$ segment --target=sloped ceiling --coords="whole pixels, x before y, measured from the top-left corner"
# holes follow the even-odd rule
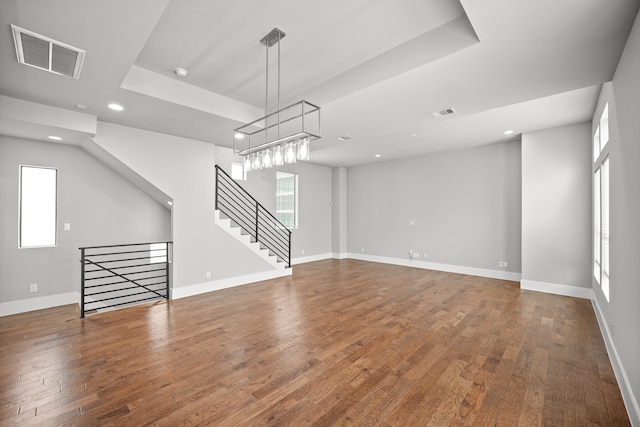
[[[611,79],[640,2],[629,0],[461,0],[325,0],[246,0],[233,2],[221,0],[151,0],[95,2],[80,1],[12,0],[0,2],[0,58],[0,95],[92,115],[103,121],[231,146],[233,129],[265,113],[266,50],[259,40],[276,26],[287,34],[281,43],[281,106],[303,98],[322,107],[322,138],[312,144],[311,161],[322,164],[347,166],[425,154],[518,138],[519,133],[588,120],[592,115],[600,85]],[[88,51],[79,81],[16,63],[10,23]],[[275,53],[270,52],[270,112],[276,103]],[[1,117],[2,133],[20,136],[20,128],[30,125]],[[429,113],[452,106],[459,114],[436,119]],[[106,109],[108,102],[120,102],[126,109],[119,113]],[[172,72],[178,66],[190,71],[183,80]],[[337,137],[349,134],[354,138],[340,142]],[[514,129],[514,135],[504,136],[505,129]]]

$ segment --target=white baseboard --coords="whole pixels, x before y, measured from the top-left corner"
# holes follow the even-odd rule
[[[640,426],[640,406],[633,392],[630,382],[620,358],[611,335],[604,315],[597,300],[594,296],[591,300],[594,307],[594,311],[600,328],[615,375],[630,419],[632,426]]]
[[[278,269],[241,276],[233,277],[212,281],[181,287],[175,287],[171,289],[171,299],[177,299],[228,288],[257,282],[292,275],[292,269]]]
[[[331,256],[331,258],[336,259],[346,259],[349,257],[348,253],[332,253]]]
[[[70,304],[79,304],[80,300],[80,292],[69,292],[67,293],[59,294],[34,298],[12,301],[0,303],[0,317],[15,314],[44,309]]]
[[[521,289],[565,296],[575,297],[585,299],[593,299],[593,292],[591,288],[586,288],[573,286],[528,280],[521,280]]]
[[[390,264],[417,268],[448,272],[483,277],[513,281],[520,281],[521,277],[520,273],[463,266],[429,262],[420,260],[411,260],[377,256],[355,253],[348,253],[348,258],[366,261]]]
[[[291,264],[294,265],[310,262],[318,261],[332,258],[332,254],[331,253],[327,253],[325,254],[321,254],[303,257],[299,257],[293,258],[291,260]]]

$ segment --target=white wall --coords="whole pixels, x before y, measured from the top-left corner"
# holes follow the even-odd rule
[[[594,116],[593,131],[607,101],[609,105],[610,129],[610,140],[608,144],[610,163],[610,213],[611,233],[610,256],[610,302],[606,301],[599,286],[595,282],[593,288],[596,300],[596,311],[609,349],[609,353],[633,424],[640,426],[640,229],[640,14],[636,20],[617,68],[611,85],[604,85]]]
[[[590,293],[583,290],[569,290],[576,287],[587,289],[591,288],[591,160],[590,123],[578,124],[529,133],[522,134],[522,276],[523,288],[530,288],[530,284],[549,287],[551,291],[565,287],[567,293],[589,298]]]
[[[408,251],[420,252],[422,261],[494,271],[519,273],[521,268],[520,251],[520,143],[516,141],[493,144],[476,148],[445,153],[419,158],[383,162],[349,168],[348,175],[348,250],[350,254],[383,257],[408,261]],[[498,261],[508,261],[508,268],[499,268]],[[415,220],[415,225],[410,225],[410,219]]]
[[[348,169],[344,167],[336,167],[332,169],[332,248],[333,256],[337,258],[343,258],[347,257],[347,235],[348,213]]]
[[[229,278],[252,275],[273,269],[267,262],[256,256],[214,223],[215,197],[215,146],[208,143],[106,123],[98,122],[98,131],[94,141],[173,199],[173,288],[197,286]],[[207,278],[206,273],[211,271],[211,277]],[[182,291],[176,291],[182,296]]]
[[[0,211],[2,215],[0,230],[0,315],[9,313],[2,309],[11,301],[11,313],[65,303],[79,302],[80,280],[79,247],[89,246],[171,240],[170,213],[168,206],[162,205],[99,161],[78,147],[6,137],[0,137]],[[18,249],[19,175],[18,167],[22,164],[58,168],[58,242],[57,247]],[[29,293],[30,283],[38,283],[38,293]],[[60,295],[66,295],[78,291],[77,297],[56,299]],[[34,305],[33,300],[45,298],[44,306]],[[63,231],[63,223],[70,223],[70,231]]]

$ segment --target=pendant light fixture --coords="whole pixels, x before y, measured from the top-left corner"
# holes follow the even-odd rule
[[[265,101],[265,116],[234,130],[234,153],[245,157],[245,171],[254,170],[276,166],[281,166],[286,163],[294,163],[298,160],[309,160],[310,154],[310,142],[320,138],[320,107],[303,100],[280,109],[280,41],[284,38],[285,34],[281,29],[275,28],[259,41],[266,46],[266,78]],[[277,110],[269,113],[269,49],[277,45]]]

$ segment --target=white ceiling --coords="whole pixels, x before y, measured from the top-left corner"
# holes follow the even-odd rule
[[[0,95],[90,114],[103,121],[231,146],[233,129],[264,114],[265,105],[265,47],[259,41],[275,26],[287,33],[281,44],[281,105],[304,99],[322,107],[322,138],[312,143],[311,162],[333,166],[348,166],[426,154],[516,138],[522,133],[591,119],[600,85],[611,79],[640,3],[636,0],[325,0],[151,0],[92,2],[77,0],[2,0],[0,8]],[[76,81],[17,63],[9,24],[16,25],[87,51],[80,79]],[[34,127],[0,118],[0,133],[40,139]],[[270,49],[270,112],[275,104],[275,48]],[[452,106],[459,114],[436,119],[429,113]],[[106,109],[109,102],[124,104],[125,111],[118,113]],[[187,68],[189,75],[182,80],[172,72],[177,67]],[[337,141],[341,135],[353,135],[349,141]],[[514,129],[515,135],[504,136],[505,129]]]

